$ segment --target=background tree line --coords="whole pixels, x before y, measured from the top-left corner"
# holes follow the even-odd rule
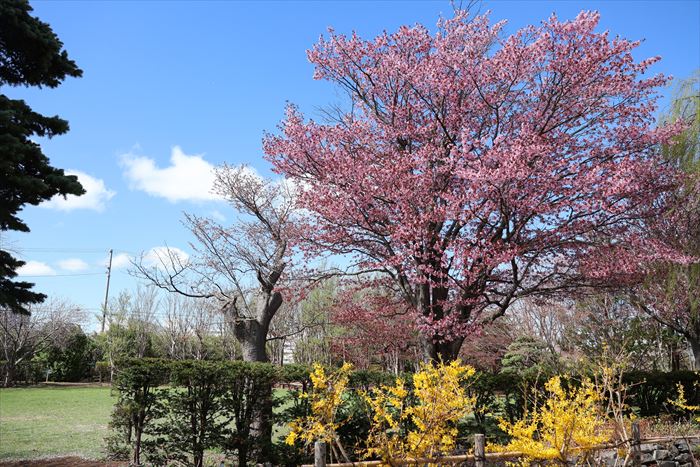
[[[131,292],[123,291],[109,302],[105,333],[92,332],[86,325],[91,319],[88,313],[66,300],[50,299],[44,304],[31,306],[32,315],[20,315],[7,310],[0,311],[0,347],[2,351],[2,376],[4,386],[48,380],[53,381],[111,380],[120,359],[149,357],[182,360],[226,361],[243,359],[243,352],[232,328],[218,310],[215,303],[161,292],[156,288],[143,286]],[[666,371],[695,368],[691,345],[681,333],[649,318],[645,311],[616,294],[603,294],[562,303],[522,302],[507,316],[479,332],[461,351],[460,357],[477,369],[496,373],[515,369],[519,372],[544,370],[565,371],[591,359],[612,353],[629,363],[629,370]],[[407,325],[401,309],[379,313],[370,307],[378,302],[388,303],[382,289],[357,291],[356,285],[329,280],[311,290],[299,303],[283,306],[269,333],[266,350],[271,362],[277,364],[322,362],[331,365],[349,361],[357,367],[397,373],[414,370],[423,355],[418,330]]]

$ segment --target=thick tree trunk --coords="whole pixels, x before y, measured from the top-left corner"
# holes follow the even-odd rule
[[[694,370],[700,371],[700,339],[688,339],[690,344],[693,356]]]
[[[264,393],[260,395],[259,405],[254,413],[250,429],[250,439],[255,440],[256,445],[249,450],[250,455],[255,459],[256,463],[262,463],[269,462],[270,452],[269,446],[271,442],[272,434],[272,387],[262,389]],[[266,341],[268,326],[261,325],[257,320],[247,320],[236,324],[236,336],[242,347],[243,360],[247,362],[269,362],[266,350]],[[239,464],[244,465],[247,460],[248,452],[243,458],[239,458]]]
[[[427,361],[448,363],[457,359],[461,348],[464,341],[464,337],[456,338],[450,341],[436,343],[432,338],[426,337],[423,344],[424,347],[425,357]]]
[[[249,362],[268,362],[268,357],[266,351],[266,337],[269,326],[264,326],[256,320],[250,319],[237,322],[234,326],[234,330],[235,336],[241,345],[243,360]]]
[[[273,390],[272,385],[267,385],[261,390],[258,408],[253,419],[250,430],[251,438],[255,440],[257,444],[253,452],[255,453],[256,463],[263,464],[272,461],[272,437],[273,395]]]
[[[456,337],[446,342],[438,336],[424,336],[423,343],[424,356],[427,361],[448,363],[457,359],[462,345],[464,341],[464,337]],[[443,317],[446,312],[443,306],[448,297],[448,292],[447,288],[430,287],[424,284],[419,290],[416,302],[423,316]],[[461,313],[465,310],[452,310],[452,312],[457,312]]]
[[[259,319],[250,319],[237,321],[234,325],[234,335],[241,345],[243,360],[247,362],[270,362],[266,350],[266,344],[270,321],[282,303],[280,294],[273,294],[273,297],[262,306],[258,313]],[[246,454],[243,459],[239,459],[240,465],[245,465],[246,457],[250,456],[258,464],[266,463],[271,461],[272,417],[273,408],[272,395],[272,386],[263,389],[257,409],[254,414],[250,429],[250,439],[255,440],[255,444]]]

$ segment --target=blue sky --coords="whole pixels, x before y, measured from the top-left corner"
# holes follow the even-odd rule
[[[106,251],[113,247],[116,259],[111,292],[135,287],[135,280],[127,274],[128,256],[165,245],[189,251],[190,236],[180,222],[184,211],[231,221],[233,216],[225,204],[207,195],[211,167],[223,163],[251,165],[263,174],[269,174],[269,165],[262,159],[261,140],[264,131],[274,131],[287,101],[300,105],[303,111],[313,115],[319,107],[340,100],[336,90],[326,83],[314,81],[305,52],[330,25],[343,34],[354,30],[366,37],[407,24],[421,23],[433,28],[439,15],[450,15],[450,2],[349,1],[337,2],[89,2],[33,1],[36,16],[52,26],[84,73],[84,78],[68,80],[57,89],[2,89],[12,98],[24,98],[38,112],[65,117],[71,125],[70,133],[41,143],[54,165],[79,173],[89,191],[85,197],[25,209],[22,214],[32,230],[31,234],[3,234],[2,243],[20,251],[23,259],[30,262],[23,272],[44,293],[65,297],[95,312],[104,298]],[[507,32],[539,22],[555,11],[561,19],[574,17],[581,9],[601,11],[601,29],[631,39],[645,39],[635,55],[639,58],[660,55],[664,59],[652,70],[684,78],[700,67],[700,1],[521,1],[483,1],[482,9],[492,11],[492,21],[508,19]]]

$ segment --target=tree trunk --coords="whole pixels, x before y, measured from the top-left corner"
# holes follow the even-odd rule
[[[255,444],[253,451],[257,464],[264,464],[271,461],[272,449],[272,427],[273,405],[273,390],[272,385],[267,385],[260,390],[260,397],[257,409],[253,418],[250,429],[250,437],[254,440]]]
[[[250,434],[249,439],[254,440],[254,444],[251,449],[246,452],[243,459],[239,458],[239,465],[244,466],[248,456],[252,457],[256,463],[262,464],[270,461],[270,448],[272,433],[272,386],[264,388],[259,400],[258,406],[254,413],[250,428]],[[234,326],[234,333],[236,338],[241,344],[243,360],[247,362],[269,362],[266,350],[266,341],[269,324],[261,323],[256,320],[250,319],[236,322]]]
[[[671,371],[676,371],[680,370],[681,366],[681,353],[676,342],[672,342],[670,346],[670,367]]]
[[[9,387],[13,385],[15,381],[15,365],[9,361],[7,361],[5,365],[5,372],[4,387]]]
[[[431,287],[427,283],[419,287],[417,295],[414,302],[423,316],[440,319],[444,317],[447,312],[443,306],[447,302],[449,290],[445,287]],[[462,345],[464,341],[465,337],[455,337],[448,341],[444,341],[440,336],[423,336],[423,345],[424,357],[427,361],[448,363],[457,359]],[[462,316],[469,316],[471,310],[461,309],[452,310],[452,313],[458,313]]]
[[[133,458],[133,463],[136,467],[141,465],[140,461],[141,441],[141,436],[142,434],[140,430],[136,432],[136,438],[134,447]]]
[[[694,370],[700,371],[700,339],[688,339],[690,344],[693,356]]]
[[[242,466],[246,466],[248,462],[248,449],[245,443],[241,443],[241,444],[238,449],[238,465]]]
[[[243,360],[247,362],[269,362],[266,350],[266,339],[268,326],[264,326],[256,320],[249,319],[236,322],[234,325],[234,333],[242,348]]]
[[[431,337],[425,337],[423,343],[424,351],[426,360],[436,363],[440,362],[449,363],[457,359],[461,348],[464,341],[464,337],[456,338],[450,341],[436,343]]]

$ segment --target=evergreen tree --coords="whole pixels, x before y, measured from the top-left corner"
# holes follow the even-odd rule
[[[0,96],[0,232],[11,230],[28,232],[29,228],[17,215],[25,204],[36,205],[56,195],[82,195],[84,191],[76,176],[66,175],[63,170],[52,166],[34,139],[38,137],[51,137],[68,132],[68,122],[56,116],[48,117],[35,112],[22,100],[9,99],[3,92]],[[67,76],[80,77],[82,72],[63,50],[63,44],[47,24],[30,15],[32,8],[26,0],[0,0],[0,87],[37,86],[57,87]],[[15,281],[16,270],[25,263],[15,258],[7,251],[0,249],[0,307],[9,309],[17,313],[28,313],[26,305],[42,302],[47,296],[32,290],[33,284],[23,281]]]

